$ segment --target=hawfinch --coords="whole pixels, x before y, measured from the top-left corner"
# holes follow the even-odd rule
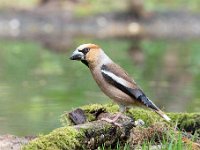
[[[85,44],[81,45],[75,50],[70,58],[72,60],[76,60],[80,61],[84,64],[89,68],[94,79],[102,91],[115,102],[119,105],[120,111],[122,114],[126,109],[126,107],[134,105],[139,106],[145,106],[150,109],[154,111],[162,117],[167,121],[170,121],[170,118],[157,107],[144,93],[139,87],[134,80],[132,80],[130,76],[118,65],[111,60],[98,45],[92,44]],[[119,115],[114,119],[116,120],[119,116]]]

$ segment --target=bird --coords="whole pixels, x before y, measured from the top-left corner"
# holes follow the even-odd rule
[[[114,62],[113,61],[110,57],[108,57],[101,47],[95,44],[87,43],[89,44],[83,44],[77,47],[70,57],[71,60],[75,60],[80,61],[88,67],[93,77],[97,84],[100,88],[102,92],[119,105],[119,112],[113,119],[105,118],[102,120],[115,124],[117,120],[121,115],[123,113],[127,110],[126,109],[132,106],[141,106],[145,108],[147,108],[155,112],[163,118],[168,122],[171,120],[166,114],[162,111],[147,97],[143,91],[124,69]]]

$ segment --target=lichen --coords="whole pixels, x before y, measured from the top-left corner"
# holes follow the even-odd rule
[[[50,133],[46,135],[43,135],[30,142],[29,144],[22,148],[25,150],[36,150],[41,149],[58,150],[64,149],[68,150],[75,149],[79,147],[82,147],[81,142],[78,140],[83,136],[82,132],[78,131],[72,127],[71,127],[67,126],[69,127],[64,127],[56,129]]]

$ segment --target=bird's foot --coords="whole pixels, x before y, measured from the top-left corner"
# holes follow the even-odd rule
[[[123,127],[121,126],[123,125],[118,123],[112,119],[106,118],[101,118],[101,120],[102,120],[115,125],[119,127]]]
[[[111,123],[119,127],[122,127],[122,124],[116,122],[122,114],[120,113],[118,113],[113,119],[107,118],[102,118],[100,119],[109,123]]]

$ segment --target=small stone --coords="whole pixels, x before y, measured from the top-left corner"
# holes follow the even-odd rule
[[[145,124],[145,122],[141,119],[139,119],[135,121],[135,126],[144,126]]]

